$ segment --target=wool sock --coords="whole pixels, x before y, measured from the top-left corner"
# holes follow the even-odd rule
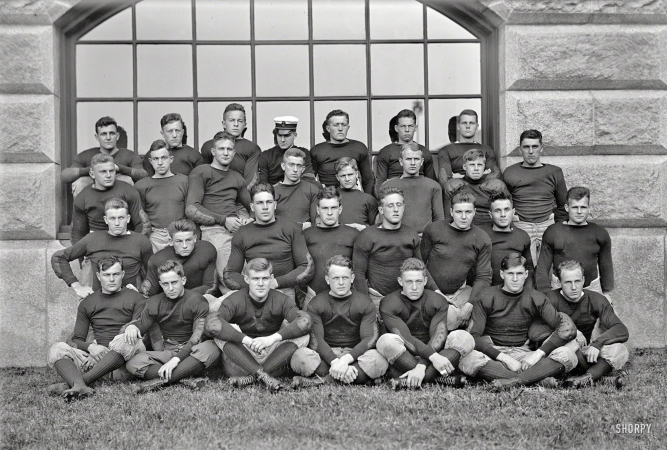
[[[223,351],[224,355],[237,365],[247,372],[249,374],[254,375],[263,367],[258,363],[257,363],[251,353],[241,344],[227,342],[224,346]]]
[[[544,358],[528,369],[520,373],[518,377],[524,385],[529,385],[534,384],[547,377],[557,375],[565,371],[565,366],[562,364],[550,358]]]
[[[108,351],[99,362],[94,365],[92,369],[83,375],[83,379],[86,385],[90,385],[97,380],[119,368],[126,364],[123,356],[114,351]]]
[[[285,342],[278,346],[267,358],[262,366],[265,372],[274,377],[279,377],[284,376],[289,372],[290,368],[289,363],[292,356],[297,349],[297,345],[292,342]]]
[[[586,372],[592,375],[593,381],[597,381],[602,378],[605,374],[609,373],[614,369],[607,361],[600,357],[598,357],[598,362],[591,366]]]
[[[486,381],[491,381],[496,379],[513,378],[519,375],[515,372],[511,371],[499,361],[492,361],[494,360],[488,362],[477,372],[476,377],[480,378]]]
[[[173,370],[171,378],[169,382],[170,385],[177,383],[184,378],[197,375],[203,372],[205,368],[205,364],[195,358],[191,356],[189,356],[179,363],[177,367]]]
[[[57,372],[61,377],[70,387],[76,386],[84,386],[85,384],[83,379],[83,375],[71,359],[67,358],[63,358],[55,362],[54,366]]]

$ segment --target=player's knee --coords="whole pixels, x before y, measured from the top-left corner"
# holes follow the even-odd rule
[[[372,349],[367,351],[358,358],[358,362],[359,366],[369,378],[374,379],[378,378],[384,375],[388,369],[389,365],[388,361],[375,349]]]
[[[467,331],[463,330],[456,330],[449,333],[445,344],[445,348],[450,348],[460,353],[462,358],[464,357],[474,350],[475,344],[474,338]]]
[[[563,365],[565,368],[566,373],[568,373],[576,367],[578,362],[576,354],[572,349],[565,346],[562,346],[557,348],[550,353],[549,358]]]
[[[125,342],[122,335],[118,335],[109,343],[108,347],[110,350],[120,354],[127,361],[128,361],[141,351],[145,350],[142,340],[138,340],[134,345]]]
[[[379,337],[376,346],[377,351],[386,359],[387,359],[391,365],[406,349],[404,342],[398,335],[391,333],[386,333]]]
[[[483,367],[491,360],[488,356],[476,350],[472,350],[469,354],[461,358],[458,367],[458,369],[468,376],[474,377],[482,367]]]
[[[70,346],[64,342],[57,342],[50,347],[47,357],[47,363],[49,367],[53,366],[56,361],[66,358],[70,358]]]
[[[321,362],[321,359],[318,353],[305,347],[303,347],[296,350],[293,354],[290,360],[290,366],[293,371],[299,375],[308,377],[314,373]]]
[[[143,378],[143,375],[148,366],[152,364],[149,357],[147,353],[142,352],[136,355],[128,361],[125,366],[128,372],[134,376]]]
[[[219,359],[221,352],[217,345],[216,345],[214,341],[211,340],[200,343],[192,347],[191,356],[204,364],[207,369],[211,366]]]
[[[614,370],[620,370],[627,362],[629,358],[629,353],[628,349],[624,344],[620,343],[614,343],[616,344],[604,345],[601,349],[599,356],[609,363]]]

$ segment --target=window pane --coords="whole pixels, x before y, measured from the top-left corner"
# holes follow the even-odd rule
[[[313,50],[314,72],[314,91],[316,96],[350,95],[366,95],[366,45],[315,45]]]
[[[420,144],[425,145],[425,130],[423,125],[424,121],[424,100],[402,100],[376,100],[372,101],[372,140],[374,144],[374,151],[377,152],[386,145],[390,144],[389,132],[389,121],[399,112],[404,109],[415,111],[417,118],[417,128],[413,139]]]
[[[197,40],[250,40],[250,2],[247,0],[196,0],[196,12]]]
[[[260,45],[255,48],[256,66],[256,90],[258,96],[304,96],[309,95],[309,80],[308,47],[304,45]]]
[[[76,45],[76,65],[77,97],[131,97],[133,93],[132,45]]]
[[[424,74],[423,45],[419,44],[372,44],[371,49],[371,78],[373,95],[420,95],[424,93]]]
[[[365,39],[366,35],[365,28],[365,4],[364,0],[338,0],[334,2],[327,0],[313,0],[312,6],[313,34],[313,39],[322,40],[361,39]]]
[[[476,39],[476,37],[465,29],[441,13],[430,8],[427,8],[428,38],[431,39]]]
[[[80,41],[95,40],[132,40],[132,8],[127,8],[104,22],[100,24],[81,38]]]
[[[115,119],[118,124],[125,132],[125,137],[122,132],[117,146],[132,149],[134,145],[133,114],[133,106],[131,102],[79,102],[77,105],[77,153],[93,147],[100,147],[94,136],[95,132],[95,124],[98,119],[102,117],[109,116]]]
[[[448,126],[450,118],[458,115],[463,109],[471,109],[475,111],[481,116],[481,99],[441,99],[429,100],[429,150],[436,150],[445,145],[450,143],[448,135]],[[481,126],[475,138],[478,142],[482,142],[481,137]]]
[[[429,94],[481,94],[480,44],[472,43],[428,44],[429,58]]]
[[[222,131],[222,120],[224,111],[226,107],[230,102],[198,102],[199,112],[199,147],[208,140],[212,139],[217,132]],[[246,113],[247,130],[244,136],[247,140],[252,140],[252,106],[251,102],[234,102],[242,104],[245,109]]]
[[[137,45],[137,51],[138,95],[142,97],[185,97],[192,96],[193,81],[192,74],[192,45]]]
[[[158,139],[162,139],[160,121],[163,116],[169,113],[178,113],[182,116],[184,123],[187,128],[187,144],[194,147],[194,125],[193,102],[140,102],[138,105],[138,132],[139,142],[138,153],[144,155],[148,150],[152,142]]]
[[[197,49],[198,79],[198,95],[205,97],[248,97],[252,96],[251,83],[251,54],[249,45],[230,46],[198,45]]]
[[[254,0],[255,35],[255,39],[262,40],[303,40],[308,39],[308,9],[307,0],[291,0],[287,1],[273,0]]]
[[[369,10],[370,20],[370,33],[371,39],[423,39],[423,8],[422,4],[414,0],[370,0]]]
[[[192,8],[190,0],[144,0],[136,4],[136,17],[137,39],[142,40],[188,40],[192,39]]]
[[[274,118],[280,116],[285,116],[289,115],[297,117],[299,120],[297,128],[298,135],[295,141],[295,145],[309,149],[310,147],[310,109],[309,102],[305,101],[297,102],[257,102],[257,126],[258,134],[256,142],[263,151],[271,148],[275,145],[273,141]]]
[[[324,141],[322,134],[322,125],[326,118],[327,114],[331,111],[338,109],[347,112],[350,118],[350,126],[347,137],[361,142],[370,147],[368,140],[367,125],[367,101],[315,101],[315,137],[314,141],[316,144]]]

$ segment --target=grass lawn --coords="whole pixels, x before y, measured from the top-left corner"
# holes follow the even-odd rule
[[[132,395],[132,384],[98,383],[94,397],[69,403],[45,393],[46,385],[59,381],[55,371],[44,369],[0,369],[2,400],[0,447],[5,448],[169,449],[248,448],[288,449],[311,448],[350,448],[373,449],[408,448],[589,448],[594,449],[667,448],[667,351],[661,350],[635,350],[628,367],[628,384],[620,392],[608,384],[577,390],[527,388],[494,395],[479,385],[459,390],[430,386],[418,391],[391,391],[387,386],[369,387],[324,386],[296,392],[290,391],[272,395],[259,386],[239,390],[229,387],[223,379],[214,379],[198,393],[179,386],[140,396]],[[643,434],[617,434],[616,424],[651,424],[650,433],[645,429]]]

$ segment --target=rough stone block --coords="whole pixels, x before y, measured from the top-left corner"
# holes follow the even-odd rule
[[[9,25],[0,28],[0,76],[0,93],[17,94],[46,94],[55,93],[54,31],[53,26],[21,26]]]
[[[0,217],[0,239],[55,239],[57,230],[56,218],[58,205],[56,189],[59,188],[59,181],[56,176],[56,164],[0,164],[0,206],[4,212]]]
[[[550,157],[546,147],[543,162],[556,165],[562,168],[568,188],[580,185],[588,187],[591,191],[591,215],[594,220],[634,227],[659,226],[667,226],[667,156],[601,156],[597,155],[565,157]],[[517,157],[507,158],[507,166],[522,161]]]
[[[64,281],[56,277],[51,268],[50,263],[52,255],[57,251],[65,248],[62,242],[56,241],[49,241],[46,250],[46,258],[47,264],[46,277],[46,285],[48,294],[47,301],[48,313],[47,322],[48,324],[47,345],[66,340],[73,330],[78,306],[80,301],[72,289],[68,287]],[[78,260],[70,263],[75,275],[80,276],[80,268]],[[70,244],[67,240],[64,244],[68,245]]]
[[[546,27],[511,25],[505,29],[505,77],[501,81],[501,90],[624,89],[664,89],[667,85],[667,52],[665,46],[667,27],[660,25],[641,25],[635,26],[613,25],[589,25],[585,27],[564,25]]]
[[[45,271],[48,267],[45,256],[46,241],[0,241],[0,332],[3,337],[0,341],[0,363],[3,367],[16,366],[45,366],[47,345],[46,336],[47,298],[49,294],[46,288]]]
[[[0,135],[4,137],[0,143],[0,163],[27,163],[59,161],[59,152],[56,148],[56,114],[53,95],[29,95],[21,96],[14,95],[10,96],[0,96]]]

